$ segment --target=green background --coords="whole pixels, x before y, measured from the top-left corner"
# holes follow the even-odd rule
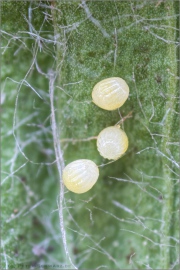
[[[59,221],[57,201],[59,197],[59,178],[56,166],[51,127],[51,115],[48,74],[50,70],[56,71],[55,94],[54,98],[56,117],[61,139],[74,139],[74,143],[68,142],[61,143],[65,164],[77,159],[85,158],[93,160],[100,168],[100,176],[97,183],[89,192],[80,195],[69,192],[65,189],[63,208],[64,223],[69,253],[74,265],[80,269],[178,269],[178,233],[179,229],[178,218],[178,161],[179,157],[178,140],[179,131],[178,82],[177,46],[178,40],[178,2],[174,1],[92,1],[82,2],[78,1],[36,2],[32,3],[25,1],[3,1],[1,6],[2,22],[2,68],[1,72],[2,88],[2,200],[2,267],[6,269],[19,269],[32,266],[38,269],[40,265],[47,265],[46,269],[54,269],[53,264],[59,269],[74,269],[64,251]],[[129,148],[125,155],[117,161],[110,164],[98,154],[95,141],[82,140],[98,134],[103,128],[115,124],[132,110],[132,118],[125,120],[123,127],[129,139]],[[102,79],[115,76],[121,77],[128,83],[130,90],[129,98],[120,110],[110,112],[98,108],[91,100],[91,93],[94,85]]]

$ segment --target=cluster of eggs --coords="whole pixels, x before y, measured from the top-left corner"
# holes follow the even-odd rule
[[[75,193],[82,193],[86,192],[91,189],[96,182],[99,176],[99,170],[97,166],[93,161],[86,159],[80,159],[70,163],[64,168],[62,177],[65,186],[71,191]],[[126,82],[122,79],[118,77],[111,77],[103,80],[97,83],[94,87],[92,93],[92,99],[95,104],[99,107],[106,110],[114,110],[120,108],[124,104],[127,99],[129,95],[129,88]],[[128,147],[128,139],[126,133],[118,126],[111,126],[102,130],[97,137],[97,148],[101,156],[110,160],[116,160],[122,156],[126,151]]]

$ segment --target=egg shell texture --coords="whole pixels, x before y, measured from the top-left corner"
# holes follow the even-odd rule
[[[122,79],[118,77],[111,77],[113,78],[108,78],[101,81],[96,84],[93,89],[92,94],[92,98],[94,103],[101,108],[107,110],[114,110],[120,107],[124,104],[127,99],[129,95],[129,88],[126,82]]]
[[[79,159],[81,160],[77,160],[70,163],[64,168],[63,173],[63,181],[65,186],[71,191],[75,193],[82,193],[86,192],[91,189],[96,182],[99,176],[99,170],[97,166],[93,161],[85,159]]]
[[[102,130],[99,134],[97,140],[97,148],[101,156],[110,160],[115,160],[122,156],[126,151],[128,147],[128,139],[126,133],[121,129],[117,126],[111,126]]]

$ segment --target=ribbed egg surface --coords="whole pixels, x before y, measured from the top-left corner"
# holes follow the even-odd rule
[[[99,152],[101,156],[110,160],[116,160],[125,153],[128,147],[128,139],[126,133],[121,129],[117,126],[111,126],[106,128],[101,131],[97,138],[97,147]]]
[[[126,82],[122,79],[118,77],[111,77],[113,78],[108,78],[101,81],[96,84],[93,89],[92,94],[92,98],[94,103],[101,108],[107,110],[114,110],[120,107],[124,104],[127,99],[129,95],[129,88]]]
[[[83,193],[89,191],[93,186],[96,182],[99,176],[99,170],[97,166],[93,161],[86,159],[81,159],[72,162],[65,167],[63,171],[63,181],[65,186],[71,191],[75,193]]]

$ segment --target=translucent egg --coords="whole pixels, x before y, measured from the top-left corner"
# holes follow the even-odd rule
[[[122,156],[126,151],[128,147],[128,139],[126,133],[118,126],[111,126],[102,130],[99,134],[97,138],[97,148],[101,156],[110,160],[116,160]]]
[[[97,166],[93,161],[86,159],[80,159],[70,163],[64,168],[63,172],[63,176],[62,176],[64,184],[69,190],[75,193],[84,193],[90,190],[94,185],[96,183],[99,176],[99,170]]]
[[[126,82],[122,79],[118,77],[111,77],[113,78],[108,78],[101,81],[96,84],[93,89],[92,94],[92,98],[94,103],[101,108],[107,110],[114,110],[120,107],[124,104],[127,99],[129,95],[129,88]]]

